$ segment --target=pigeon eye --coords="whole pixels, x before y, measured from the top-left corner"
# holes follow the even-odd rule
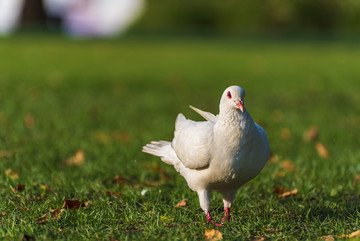
[[[232,97],[231,93],[232,92],[228,91],[227,96],[230,100]]]

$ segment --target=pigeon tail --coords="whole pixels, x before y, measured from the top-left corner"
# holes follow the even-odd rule
[[[152,141],[152,142],[144,146],[142,150],[143,152],[151,154],[157,156],[159,156],[164,163],[171,165],[175,165],[175,164],[178,159],[175,152],[172,148],[171,146],[171,142],[165,141]]]

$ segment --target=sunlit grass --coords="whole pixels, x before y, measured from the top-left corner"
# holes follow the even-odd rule
[[[239,190],[232,211],[232,221],[219,229],[225,239],[248,240],[256,236],[272,239],[315,239],[324,235],[341,235],[360,229],[360,182],[353,181],[360,172],[359,129],[360,114],[360,80],[359,45],[337,42],[304,42],[248,41],[232,39],[154,39],[132,38],[103,41],[77,41],[52,37],[17,37],[0,40],[0,141],[1,159],[0,192],[0,236],[4,239],[20,239],[25,233],[39,240],[58,239],[117,239],[122,240],[139,238],[162,239],[202,239],[205,230],[213,227],[203,225],[205,218],[198,204],[197,195],[190,190],[181,176],[157,158],[141,153],[141,146],[152,140],[172,140],[175,116],[180,112],[193,119],[202,120],[188,108],[189,104],[216,113],[220,96],[227,86],[236,84],[246,88],[246,106],[255,120],[264,126],[269,136],[272,152],[278,156],[278,162],[269,162],[258,177]],[[65,198],[91,202],[87,207],[66,211],[58,218],[39,225],[38,218],[53,208],[61,208]],[[317,141],[323,142],[331,154],[328,159],[320,158],[313,144],[303,141],[303,132],[315,124],[321,131]],[[84,165],[67,167],[64,162],[79,150],[83,150],[85,157]],[[298,190],[296,196],[280,199],[272,192],[276,186]],[[214,194],[211,207],[217,220],[223,213],[221,196]],[[296,166],[295,172],[284,170],[280,165],[286,158]],[[186,197],[189,203],[188,207],[174,208],[175,204]],[[122,185],[112,181],[117,174],[127,179]],[[25,191],[11,191],[17,184],[25,184]],[[291,132],[285,139],[280,136],[285,127]],[[7,168],[18,174],[18,179],[6,174]],[[121,197],[107,196],[106,191],[119,192]],[[145,195],[140,194],[146,188]]]

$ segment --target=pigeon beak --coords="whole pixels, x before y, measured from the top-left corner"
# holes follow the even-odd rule
[[[236,100],[234,101],[236,105],[240,110],[242,112],[244,112],[244,102],[241,100]]]

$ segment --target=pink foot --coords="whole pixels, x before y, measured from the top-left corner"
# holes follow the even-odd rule
[[[223,225],[225,221],[230,221],[230,210],[229,208],[225,208],[225,214],[223,218],[221,219],[220,223],[215,224],[217,227],[218,225],[218,227]]]
[[[215,224],[211,216],[209,211],[207,212],[205,212],[207,218],[207,222],[203,224],[206,225],[204,224],[209,224],[210,223]]]
[[[218,227],[223,225],[225,221],[230,221],[230,210],[229,208],[225,208],[225,214],[224,216],[219,223],[215,223],[212,218],[209,211],[206,213],[205,213],[207,218],[207,222],[205,223],[204,224],[204,225],[207,224],[211,223]]]
[[[225,208],[225,214],[223,218],[223,221],[228,220],[226,221],[230,221],[230,208]]]

